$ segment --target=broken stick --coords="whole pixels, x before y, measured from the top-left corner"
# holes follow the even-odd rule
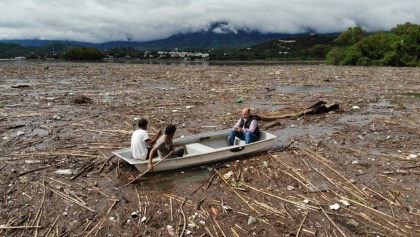
[[[147,170],[143,172],[143,173],[138,176],[133,180],[122,186],[126,186],[130,184],[135,182],[146,174],[151,170],[149,169],[147,169]],[[168,155],[161,159],[155,164],[153,165],[153,169],[154,168],[167,158],[171,156],[173,153],[173,151],[171,151]]]

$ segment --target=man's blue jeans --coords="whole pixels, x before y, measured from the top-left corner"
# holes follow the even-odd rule
[[[237,132],[232,129],[229,134],[229,136],[228,145],[231,146],[234,144],[235,138],[236,137],[237,137],[242,140],[245,140],[245,144],[248,144],[254,142],[258,140],[258,137],[254,134],[250,132],[246,132],[245,134],[241,132]]]

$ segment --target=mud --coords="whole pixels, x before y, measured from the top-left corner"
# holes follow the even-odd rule
[[[42,62],[12,63],[0,62],[0,155],[0,236],[416,236],[420,235],[419,175],[420,171],[420,68],[346,67],[319,65],[219,65],[82,63]],[[267,152],[222,163],[148,175],[132,185],[123,186],[140,173],[133,166],[112,156],[112,150],[128,147],[135,118],[149,118],[149,133],[154,134],[171,122],[178,127],[176,136],[229,128],[237,121],[244,106],[251,106],[253,113],[266,113],[278,110],[308,107],[321,100],[338,103],[341,109],[333,112],[278,120],[279,124],[266,130],[278,136],[274,147]],[[334,203],[340,205],[338,210],[332,209]],[[234,172],[228,179],[225,175],[230,171]],[[268,123],[260,122],[263,129]],[[293,140],[293,145],[283,150]],[[235,103],[240,98],[245,102]]]

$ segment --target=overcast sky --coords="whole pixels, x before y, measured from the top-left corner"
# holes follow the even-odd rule
[[[194,32],[208,29],[212,22],[225,22],[226,24],[213,30],[218,33],[243,29],[257,30],[263,33],[298,33],[305,32],[310,29],[318,33],[339,32],[345,31],[349,27],[361,26],[365,30],[370,32],[375,31],[389,30],[399,24],[409,22],[420,25],[420,5],[419,0],[253,0],[105,0],[0,0],[0,39],[27,39],[72,40],[90,42],[101,42],[126,40],[145,41],[165,38],[177,33]]]

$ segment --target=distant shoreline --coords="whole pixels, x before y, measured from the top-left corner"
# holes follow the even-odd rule
[[[191,61],[175,60],[164,60],[142,59],[115,59],[111,60],[89,61],[74,61],[55,59],[48,59],[44,60],[38,59],[0,59],[0,63],[31,63],[35,62],[39,63],[46,62],[51,63],[55,62],[58,63],[62,62],[73,63],[75,62],[80,63],[119,63],[142,64],[146,64],[181,65],[229,65],[233,66],[238,65],[298,65],[316,65],[325,64],[324,60],[287,60],[281,61],[259,60],[240,61],[236,60],[228,60],[224,61],[220,60],[195,60]]]

